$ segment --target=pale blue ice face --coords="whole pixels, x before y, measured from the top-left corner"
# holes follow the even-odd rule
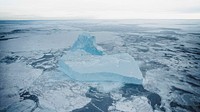
[[[64,61],[59,61],[59,67],[60,65],[59,70],[60,70],[70,77],[73,80],[87,82],[118,82],[134,84],[142,84],[142,79],[138,79],[134,77],[130,77],[124,76],[120,74],[108,72],[101,71],[103,72],[85,73],[81,73],[71,70],[74,68],[70,68],[66,63],[65,65]]]
[[[95,37],[90,35],[86,33],[84,33],[80,35],[79,36],[77,40],[73,45],[71,49],[73,51],[80,49],[81,49],[93,55],[103,55],[103,52],[97,49],[95,45],[95,41],[96,43],[95,38]]]

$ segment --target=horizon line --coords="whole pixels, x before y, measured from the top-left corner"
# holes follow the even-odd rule
[[[62,21],[67,20],[200,20],[200,18],[167,18],[169,19],[165,18],[167,19],[161,18],[154,18],[156,19],[148,18],[150,19],[146,18],[140,18],[142,19],[138,18],[126,19],[99,19],[93,18],[89,19],[79,18],[75,18],[71,19],[0,19],[0,21],[10,21],[8,20],[13,21],[11,20],[15,21],[13,20],[18,21],[23,20],[21,21],[26,20],[36,20],[34,21],[41,20],[39,21],[44,20],[44,21],[51,20],[49,21],[53,20],[51,21],[64,20]]]

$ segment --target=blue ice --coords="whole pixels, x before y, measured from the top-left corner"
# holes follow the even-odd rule
[[[118,82],[127,83],[142,84],[142,79],[138,79],[133,77],[127,77],[116,73],[106,72],[102,71],[102,72],[84,73],[80,73],[72,70],[73,69],[68,66],[68,65],[63,62],[65,61],[60,61],[58,62],[60,67],[59,66],[59,70],[60,70],[69,76],[71,79],[79,81],[88,82]]]
[[[91,34],[84,33],[80,35],[79,34],[77,41],[76,40],[71,49],[73,51],[77,51],[75,50],[81,49],[93,55],[103,55],[103,52],[97,49],[95,43],[96,45],[96,41],[95,37],[90,35]]]

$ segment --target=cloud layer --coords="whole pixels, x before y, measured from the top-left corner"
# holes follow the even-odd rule
[[[200,19],[200,0],[0,0],[0,19]]]

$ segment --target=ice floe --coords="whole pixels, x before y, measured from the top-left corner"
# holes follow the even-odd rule
[[[134,96],[133,96],[129,99],[127,99],[123,97],[119,98],[121,97],[117,96],[118,100],[111,105],[113,106],[110,106],[108,110],[111,112],[122,112],[120,111],[127,112],[153,112],[152,108],[151,107],[148,102],[148,99],[146,97],[140,96],[142,97]]]

